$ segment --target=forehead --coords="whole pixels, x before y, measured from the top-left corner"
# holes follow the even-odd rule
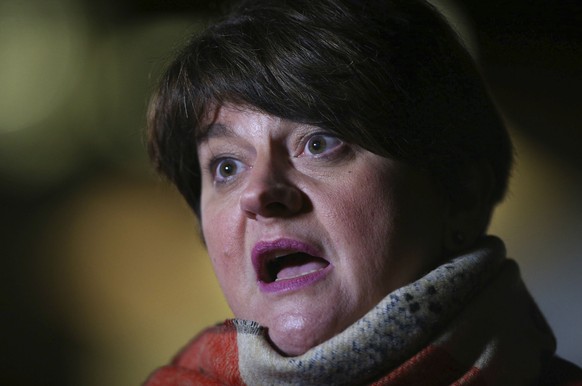
[[[252,106],[242,105],[225,104],[207,111],[202,121],[196,136],[197,144],[201,144],[215,138],[254,137],[254,138],[267,136],[272,137],[282,136],[311,126],[294,122],[268,114]]]

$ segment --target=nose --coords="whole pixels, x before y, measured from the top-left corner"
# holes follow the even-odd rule
[[[247,217],[252,219],[276,217],[290,217],[299,213],[304,208],[304,194],[298,187],[287,178],[287,174],[288,167],[284,165],[277,166],[274,162],[256,162],[250,171],[246,186],[240,198],[240,207]]]

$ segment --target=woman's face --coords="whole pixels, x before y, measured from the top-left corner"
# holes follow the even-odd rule
[[[215,112],[208,131],[198,144],[202,174],[201,219],[203,234],[216,274],[230,307],[237,318],[253,320],[267,327],[270,340],[285,355],[299,355],[337,334],[360,318],[390,292],[416,279],[440,262],[443,236],[444,197],[425,174],[400,162],[379,156],[341,139],[317,127],[288,121],[240,106],[224,105]]]

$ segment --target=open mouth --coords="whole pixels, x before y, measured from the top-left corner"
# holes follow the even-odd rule
[[[272,241],[260,241],[251,249],[252,261],[257,277],[258,284],[261,291],[272,293],[284,293],[302,289],[324,279],[332,269],[331,262],[322,257],[322,251],[312,244],[293,239],[282,238]]]
[[[259,274],[259,280],[268,283],[284,280],[296,279],[305,276],[323,269],[329,265],[328,261],[320,257],[315,256],[302,252],[293,252],[291,253],[275,256],[264,261]]]

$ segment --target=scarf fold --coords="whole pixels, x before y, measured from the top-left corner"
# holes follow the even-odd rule
[[[362,318],[333,338],[296,357],[282,357],[269,343],[265,329],[254,322],[235,319],[209,329],[198,336],[167,366],[160,369],[148,379],[146,386],[169,385],[384,385],[530,385],[535,383],[541,372],[544,358],[552,356],[555,349],[555,338],[522,282],[516,262],[505,258],[504,244],[496,237],[488,237],[476,248],[440,266],[420,279],[389,294]]]

